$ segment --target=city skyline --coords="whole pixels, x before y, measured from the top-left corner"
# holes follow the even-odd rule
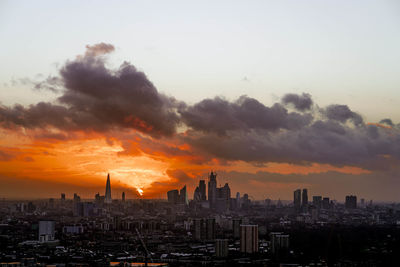
[[[169,12],[160,12],[157,5],[143,2],[109,5],[101,0],[96,6],[82,4],[95,12],[88,12],[76,3],[54,5],[47,1],[39,1],[35,4],[7,1],[1,4],[2,26],[0,30],[4,37],[0,78],[0,198],[56,198],[61,192],[70,197],[75,193],[87,199],[104,190],[104,177],[108,172],[113,179],[113,196],[126,192],[126,198],[166,198],[166,192],[187,186],[186,192],[191,200],[200,180],[206,180],[211,171],[218,172],[219,182],[213,188],[221,188],[228,182],[232,195],[245,192],[253,199],[292,199],[295,189],[308,188],[309,202],[314,193],[341,201],[351,195],[374,201],[399,202],[400,167],[399,52],[400,39],[396,29],[400,20],[394,11],[399,5],[393,1],[350,1],[342,6],[331,2],[323,6],[315,1],[278,3],[257,1],[249,5],[229,3],[184,4],[175,2],[170,5],[158,3]],[[106,23],[107,11],[119,18]],[[64,9],[75,13],[76,19],[71,21]]]

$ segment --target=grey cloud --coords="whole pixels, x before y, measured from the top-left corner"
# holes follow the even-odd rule
[[[102,44],[90,46],[84,57],[79,57],[75,60],[67,62],[60,71],[60,77],[49,79],[39,86],[51,86],[55,83],[62,83],[64,89],[57,103],[40,103],[26,107],[18,105],[11,107],[0,106],[0,122],[4,127],[20,126],[32,128],[51,126],[59,129],[67,130],[104,131],[114,128],[135,129],[154,136],[173,135],[180,119],[174,110],[181,104],[174,99],[159,93],[143,72],[137,71],[133,65],[125,62],[116,70],[108,69],[105,65],[104,59],[97,56],[114,50],[112,45]]]
[[[350,108],[346,105],[340,105],[334,104],[336,105],[331,105],[326,108],[325,111],[325,115],[330,119],[338,121],[344,123],[348,120],[351,120],[355,125],[359,125],[363,124],[363,120],[361,116],[358,114],[350,110]]]
[[[261,129],[273,131],[281,129],[295,129],[300,128],[308,124],[313,120],[312,115],[308,114],[290,113],[281,105],[277,103],[270,107],[264,105],[255,99],[245,96],[241,96],[238,100],[231,102],[219,97],[212,99],[206,99],[192,106],[187,107],[179,111],[183,122],[187,125],[196,130],[204,132],[216,133],[220,135],[226,135],[227,131],[236,130],[249,131],[253,129]]]
[[[398,132],[388,133],[378,127],[371,125],[353,128],[335,121],[323,121],[319,120],[308,126],[295,130],[289,130],[272,133],[264,130],[247,132],[231,131],[228,136],[220,136],[213,134],[204,134],[193,131],[185,137],[185,141],[204,153],[208,153],[210,158],[215,157],[232,161],[240,160],[248,162],[274,162],[302,164],[307,164],[311,162],[324,163],[340,166],[348,165],[361,167],[369,169],[384,168],[389,162],[388,156],[398,161],[400,157],[400,136]]]
[[[282,99],[282,103],[286,105],[288,104],[292,104],[297,110],[302,111],[310,110],[313,104],[313,102],[310,94],[304,93],[302,95],[294,94],[286,94]]]
[[[116,49],[115,48],[112,44],[109,44],[103,42],[93,45],[87,45],[86,48],[87,49],[85,55],[87,57],[92,57],[107,54],[112,52]]]
[[[382,119],[380,122],[381,124],[385,124],[392,127],[394,126],[394,124],[391,119],[387,118],[386,119]]]

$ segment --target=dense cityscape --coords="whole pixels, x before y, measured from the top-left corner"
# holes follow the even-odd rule
[[[112,198],[110,174],[107,178],[105,195],[96,194],[94,200],[83,200],[76,194],[69,200],[63,192],[58,199],[23,201],[3,199],[0,205],[0,266],[241,266],[245,265],[258,266],[396,266],[400,259],[400,204],[378,204],[350,195],[341,203],[324,196],[314,196],[309,200],[308,189],[295,189],[293,201],[273,200],[269,199],[254,201],[245,192],[242,197],[239,192],[232,198],[229,183],[217,188],[217,173],[211,172],[207,180],[200,180],[194,191],[193,199],[189,200],[186,186],[166,193],[167,199],[125,199],[125,192],[118,198]]]

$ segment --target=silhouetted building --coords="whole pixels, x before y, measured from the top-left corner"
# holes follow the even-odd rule
[[[110,176],[108,173],[107,178],[105,194],[105,198],[104,202],[107,204],[113,203],[112,202],[111,193]]]
[[[228,256],[228,239],[216,239],[215,246],[215,253],[216,257],[220,258],[224,258]]]
[[[214,208],[215,206],[216,201],[217,197],[217,182],[216,177],[217,175],[212,172],[211,173],[209,176],[208,189],[208,199],[210,206],[210,208]]]
[[[329,210],[330,208],[330,199],[328,197],[324,197],[322,200],[322,208],[326,210]]]
[[[233,236],[235,239],[239,239],[240,237],[240,226],[242,223],[242,219],[233,219],[232,224],[233,232]]]
[[[240,240],[240,252],[245,253],[254,253],[258,252],[258,225],[241,225],[240,228],[241,235]]]
[[[205,233],[203,219],[198,218],[194,218],[196,219],[193,219],[193,226],[194,238],[197,240],[203,240],[204,238]]]
[[[322,196],[313,196],[313,206],[318,209],[320,209],[322,205]]]
[[[216,227],[215,218],[207,218],[206,221],[206,239],[209,240],[214,240],[216,237]]]
[[[346,209],[356,209],[357,207],[357,197],[352,195],[348,196],[346,196],[345,201],[345,205]]]
[[[201,201],[201,197],[200,188],[198,187],[197,186],[194,192],[193,199],[193,200],[197,202],[200,201]]]
[[[287,235],[277,232],[274,232],[270,233],[271,248],[271,252],[275,254],[276,253],[283,249],[288,249],[289,247],[289,235]]]
[[[125,192],[122,192],[122,201],[125,202]]]
[[[168,202],[171,203],[175,204],[178,203],[179,197],[179,191],[175,189],[173,190],[171,190],[167,192]]]
[[[188,205],[188,198],[186,185],[180,190],[179,199],[181,201],[178,201],[182,204]]]
[[[61,201],[65,201],[65,193],[61,193]]]
[[[206,187],[205,180],[200,180],[199,183],[199,189],[200,193],[201,201],[205,201],[207,200],[206,195]]]
[[[308,206],[308,193],[307,189],[303,189],[302,194],[302,204],[303,210],[306,210]]]
[[[43,242],[54,241],[55,233],[55,221],[39,221],[39,231],[38,238],[40,242]]]
[[[293,202],[294,206],[296,212],[300,211],[301,205],[301,189],[298,189],[294,191],[294,200]]]

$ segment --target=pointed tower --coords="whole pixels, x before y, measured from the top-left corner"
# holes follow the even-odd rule
[[[108,173],[106,185],[105,198],[105,203],[110,204],[112,202],[111,195],[111,189],[110,180],[110,176]]]

